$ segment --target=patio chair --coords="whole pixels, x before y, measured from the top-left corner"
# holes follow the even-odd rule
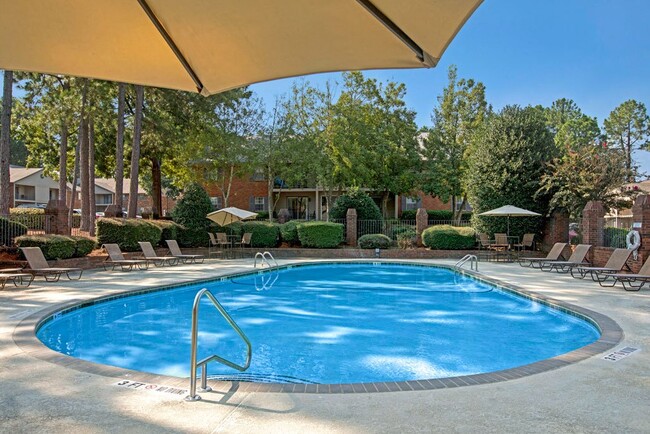
[[[30,273],[34,276],[43,276],[47,282],[57,282],[63,273],[70,280],[78,280],[82,277],[83,269],[78,268],[50,267],[43,254],[42,250],[38,247],[23,247],[21,249],[30,267],[24,271]]]
[[[236,247],[244,248],[245,246],[250,248],[251,244],[252,233],[244,233],[242,237],[241,241],[236,241],[232,244]]]
[[[519,258],[518,261],[520,266],[525,267],[541,268],[542,264],[545,262],[559,260],[560,257],[562,257],[562,252],[567,245],[567,243],[555,243],[545,258],[531,257],[527,257]]]
[[[479,249],[489,249],[489,248],[492,243],[487,233],[479,233],[478,235]]]
[[[0,269],[0,289],[4,289],[7,282],[11,282],[17,287],[21,286],[25,287],[29,287],[34,278],[34,275],[29,273],[24,273],[21,268],[12,268],[10,269]],[[25,283],[25,279],[28,279],[26,285]]]
[[[118,265],[122,271],[132,271],[136,267],[141,270],[145,270],[148,269],[149,261],[137,259],[125,259],[118,244],[112,243],[108,243],[101,246],[109,256],[102,264],[104,269],[107,270],[107,266],[111,264],[113,272]]]
[[[620,282],[626,291],[639,291],[644,284],[650,281],[650,257],[647,258],[638,273],[622,273],[610,274],[608,277],[614,281],[610,284],[605,284],[605,282],[609,282],[609,280],[603,280],[598,283],[603,287],[611,287]]]
[[[510,248],[510,244],[508,240],[507,234],[503,233],[495,233],[495,239],[493,243],[487,248],[498,251],[504,251],[509,249]]]
[[[623,268],[627,266],[627,261],[633,252],[634,251],[631,249],[616,248],[610,256],[604,267],[586,267],[582,266],[572,267],[570,271],[572,277],[582,279],[589,273],[592,279],[592,280],[600,282],[608,279],[609,276],[615,274],[619,274]]]
[[[222,245],[212,232],[208,232],[209,237],[210,239],[210,243],[208,252],[208,256],[211,257],[214,255],[222,255],[223,253],[222,249]],[[218,249],[220,250],[213,250],[215,249],[219,248]]]
[[[178,258],[181,262],[185,263],[203,263],[206,256],[202,255],[183,254],[176,240],[166,240],[167,245],[168,245],[171,256]]]
[[[534,234],[530,233],[525,233],[527,234],[524,234],[522,239],[520,243],[516,243],[512,245],[512,247],[519,251],[527,249],[533,249],[534,239]]]
[[[548,261],[542,263],[541,268],[544,271],[555,271],[559,273],[568,273],[572,267],[581,266],[587,266],[589,265],[585,258],[592,245],[584,244],[578,244],[572,254],[567,261]]]
[[[139,244],[145,259],[150,262],[157,266],[163,266],[167,265],[172,266],[178,264],[179,259],[173,256],[158,256],[155,251],[151,243],[147,241],[142,243],[140,240]]]

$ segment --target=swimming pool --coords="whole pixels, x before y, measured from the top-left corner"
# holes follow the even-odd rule
[[[199,288],[209,287],[254,344],[251,368],[243,374],[218,364],[211,364],[208,371],[219,378],[262,382],[326,384],[395,381],[454,377],[508,369],[563,354],[596,341],[599,333],[592,323],[445,268],[378,263],[299,266],[269,273],[238,276],[228,279],[115,299],[50,317],[37,331],[38,336],[50,349],[89,361],[158,374],[187,377],[189,372],[189,351],[191,304]],[[244,346],[216,312],[207,304],[200,309],[199,358],[215,353],[232,360],[244,362]]]

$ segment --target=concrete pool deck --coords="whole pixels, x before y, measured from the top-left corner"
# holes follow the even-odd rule
[[[515,264],[480,263],[480,274],[559,300],[607,315],[619,324],[624,332],[623,340],[614,349],[628,346],[641,349],[616,362],[603,360],[604,353],[558,369],[504,382],[435,390],[354,394],[257,393],[240,390],[230,383],[218,383],[214,393],[202,393],[203,401],[188,403],[178,395],[115,386],[120,380],[109,367],[102,375],[79,370],[62,362],[52,363],[33,356],[14,340],[23,320],[74,299],[88,299],[132,289],[138,289],[250,270],[253,260],[213,261],[200,265],[185,265],[132,273],[87,271],[81,281],[46,283],[39,279],[28,289],[8,287],[0,293],[0,432],[231,432],[235,433],[262,432],[341,433],[446,432],[650,432],[650,316],[650,289],[626,293],[621,287],[601,288],[595,282],[522,268]],[[453,264],[449,261],[419,260],[410,262]],[[137,373],[128,380],[138,381]]]

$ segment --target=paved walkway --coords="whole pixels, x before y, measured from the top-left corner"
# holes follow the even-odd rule
[[[626,293],[620,288],[603,289],[594,283],[522,268],[514,264],[480,263],[484,275],[605,314],[617,322],[624,329],[624,339],[618,347],[629,346],[642,349],[617,362],[604,361],[601,355],[556,370],[505,382],[440,390],[336,395],[245,392],[231,389],[228,382],[216,392],[203,394],[203,401],[188,404],[175,395],[134,390],[115,386],[118,380],[109,376],[93,374],[36,358],[14,341],[14,333],[22,320],[37,312],[74,299],[91,298],[112,293],[252,269],[252,260],[211,261],[201,265],[188,265],[130,273],[95,271],[86,272],[80,282],[43,283],[41,279],[28,289],[9,288],[0,292],[0,432],[23,433],[149,432],[316,433],[324,432],[353,433],[468,432],[495,433],[552,432],[557,433],[650,432],[650,290],[644,289],[637,293]]]

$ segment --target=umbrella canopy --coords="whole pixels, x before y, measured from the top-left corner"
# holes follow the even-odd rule
[[[506,205],[501,207],[478,214],[480,216],[505,216],[508,218],[507,223],[507,235],[509,235],[509,220],[511,216],[516,217],[528,217],[541,216],[541,214],[535,212],[520,208],[510,205]]]
[[[198,92],[207,95],[261,81],[321,72],[368,69],[430,67],[435,66],[448,45],[482,0],[337,0],[317,1],[295,0],[114,0],[101,2],[84,0],[0,0],[0,69],[62,74]]]
[[[206,217],[221,226],[224,226],[234,222],[250,219],[255,217],[258,215],[257,213],[244,210],[234,207],[228,207],[209,213]]]

